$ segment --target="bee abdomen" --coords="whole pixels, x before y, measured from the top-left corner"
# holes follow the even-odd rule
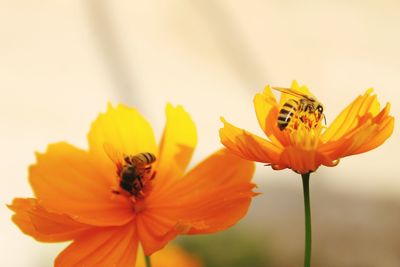
[[[147,164],[153,163],[156,159],[155,155],[149,152],[143,152],[145,153],[140,153],[134,156],[134,157],[143,162]]]
[[[283,106],[279,112],[277,123],[278,127],[281,131],[285,129],[289,124],[293,116],[297,109],[298,103],[299,102],[293,99],[289,99]]]

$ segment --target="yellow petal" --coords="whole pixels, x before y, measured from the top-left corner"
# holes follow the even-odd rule
[[[276,101],[275,96],[273,95],[270,87],[266,86],[263,93],[256,94],[254,98],[254,106],[258,121],[260,126],[264,132],[269,138],[273,142],[278,145],[280,145],[280,143],[274,134],[273,127],[270,127],[276,125],[276,119],[271,126],[272,119],[271,121],[271,113],[274,109],[274,113],[278,114],[277,109],[278,111],[278,105]]]
[[[224,124],[224,127],[220,129],[220,136],[222,144],[226,146],[231,152],[245,159],[259,162],[270,163],[276,163],[279,157],[282,148],[264,139],[250,133],[244,130],[237,128],[226,121],[222,117],[221,120]]]
[[[188,253],[176,245],[171,244],[167,246],[167,247],[152,255],[151,259],[153,267],[201,267],[203,266],[198,258]],[[137,262],[137,267],[146,267],[144,257],[138,257]],[[140,251],[139,254],[140,256]]]
[[[275,97],[272,93],[270,86],[266,86],[263,93],[259,93],[255,95],[254,100],[254,106],[257,117],[259,123],[261,128],[265,131],[266,129],[266,119],[271,109],[277,106],[277,103]]]
[[[75,239],[73,243],[66,248],[55,260],[55,266],[58,267],[83,266],[87,267],[106,266],[114,266],[118,267],[135,266],[138,242],[135,232],[135,226],[132,222],[124,226],[118,227],[101,227],[93,230]]]
[[[93,122],[88,135],[89,149],[91,153],[102,158],[107,161],[110,161],[104,150],[105,144],[112,146],[117,151],[123,154],[130,155],[146,152],[157,154],[157,148],[152,128],[145,118],[134,108],[130,108],[120,104],[116,107],[109,105],[106,113],[99,115],[97,119]]]
[[[31,236],[39,241],[46,242],[59,242],[71,240],[77,237],[84,232],[91,228],[90,226],[76,222],[68,216],[64,214],[58,214],[49,212],[39,205],[36,199],[27,199],[15,198],[9,208],[15,212],[15,213],[12,217],[13,222],[26,234]]]
[[[174,107],[172,105],[168,104],[166,108],[166,118],[167,116],[166,124],[161,142],[158,164],[156,168],[157,172],[156,178],[153,182],[155,191],[161,190],[176,179],[181,179],[192,156],[192,154],[197,142],[197,134],[195,125],[188,113],[180,106]]]
[[[61,214],[66,214],[75,220],[82,223],[101,226],[108,225],[119,225],[124,224],[132,219],[134,215],[130,201],[126,198],[115,196],[112,191],[116,174],[114,169],[104,169],[100,168],[99,163],[92,158],[89,153],[74,147],[66,143],[58,143],[49,146],[46,154],[37,154],[37,163],[31,166],[29,170],[29,177],[33,190],[39,201],[39,204],[49,211]]]
[[[306,86],[299,86],[299,85],[295,79],[292,83],[290,88],[300,94],[311,96],[312,96],[311,92],[309,90]],[[289,94],[283,93],[281,93],[280,98],[279,106],[282,107],[288,100],[293,98],[297,99],[297,97],[295,97]]]
[[[376,95],[371,95],[373,89],[370,89],[362,96],[357,97],[351,104],[344,109],[323,134],[322,138],[325,142],[338,140],[339,139],[354,129],[359,124],[359,119],[369,113],[374,117],[379,111],[379,103],[377,100]]]

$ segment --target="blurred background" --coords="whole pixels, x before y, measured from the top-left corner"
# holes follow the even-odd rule
[[[10,220],[11,212],[5,207],[15,196],[32,196],[27,179],[27,167],[34,162],[34,151],[44,151],[48,143],[64,140],[81,147],[86,147],[86,133],[99,112],[105,111],[107,103],[124,103],[135,106],[150,120],[158,137],[162,131],[165,117],[164,110],[166,102],[183,105],[197,124],[199,140],[193,163],[197,162],[220,146],[218,134],[221,115],[234,124],[261,135],[252,104],[253,96],[267,84],[288,87],[293,79],[308,86],[324,105],[328,123],[350,102],[369,87],[374,87],[382,105],[388,101],[392,103],[392,114],[399,119],[400,30],[400,2],[396,0],[334,1],[251,0],[247,1],[209,0],[128,1],[84,0],[0,0],[0,143],[1,147],[0,210],[0,261],[2,266],[52,266],[52,260],[66,244],[41,244],[22,234]],[[343,159],[336,168],[322,168],[312,175],[311,192],[313,223],[313,267],[400,267],[400,213],[399,128],[396,122],[394,134],[384,145],[368,153]],[[234,228],[216,235],[182,237],[176,242],[207,267],[241,266],[260,267],[280,267],[303,266],[303,211],[301,178],[289,170],[277,172],[258,164],[255,180],[263,194],[254,199],[248,215]]]

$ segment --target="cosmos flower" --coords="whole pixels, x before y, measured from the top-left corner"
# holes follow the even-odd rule
[[[257,136],[245,130],[235,127],[222,118],[224,126],[220,131],[221,142],[232,152],[241,157],[248,160],[265,163],[271,165],[273,169],[282,169],[289,168],[299,173],[303,174],[315,171],[320,166],[336,166],[341,158],[369,151],[381,145],[392,133],[394,125],[394,118],[389,115],[390,106],[389,102],[381,111],[376,95],[372,95],[372,89],[367,90],[364,94],[358,97],[342,111],[339,115],[328,127],[324,126],[324,118],[322,106],[314,111],[295,112],[296,107],[300,110],[298,106],[302,98],[307,97],[315,100],[314,104],[319,105],[318,101],[312,95],[306,86],[300,86],[294,81],[290,89],[278,89],[282,92],[279,103],[268,85],[263,92],[256,95],[254,99],[254,106],[258,121],[268,139]]]
[[[36,198],[16,198],[9,207],[15,212],[12,219],[24,233],[44,242],[60,242],[72,240],[71,244],[59,254],[55,261],[55,266],[135,266],[138,244],[143,248],[145,255],[149,255],[162,248],[178,234],[192,234],[211,233],[223,230],[233,225],[246,214],[253,194],[252,190],[254,186],[250,181],[254,171],[254,164],[243,160],[223,149],[211,155],[188,172],[186,170],[197,141],[195,125],[182,107],[167,105],[166,112],[167,122],[158,148],[151,126],[135,109],[120,105],[114,108],[110,105],[106,113],[100,115],[93,123],[88,135],[89,150],[83,150],[66,143],[51,144],[44,154],[37,153],[37,162],[29,168],[29,179]],[[121,187],[121,170],[129,164],[122,158],[119,163],[113,157],[117,155],[132,156],[141,153],[151,153],[158,159],[154,162],[151,170],[146,167],[146,174],[141,173],[143,180],[134,180],[129,191]],[[117,153],[107,152],[110,147]]]

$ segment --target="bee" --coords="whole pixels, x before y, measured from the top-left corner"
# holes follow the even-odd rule
[[[149,152],[140,153],[135,155],[124,155],[115,150],[111,145],[105,145],[104,147],[107,154],[112,161],[116,164],[117,168],[117,174],[119,178],[119,188],[123,189],[127,193],[133,197],[137,197],[144,194],[143,190],[144,190],[146,183],[154,178],[155,174],[152,170],[152,165],[156,160],[155,155]],[[115,189],[111,191],[116,194],[120,194],[120,191]]]
[[[292,98],[288,99],[281,108],[279,112],[277,123],[278,128],[282,131],[287,127],[294,116],[298,116],[303,123],[318,123],[323,116],[326,125],[326,120],[323,111],[323,106],[318,100],[311,96],[301,93],[289,88],[273,87],[271,88],[273,89],[296,97],[296,99]],[[315,117],[315,121],[311,122],[306,116],[302,116],[302,114],[313,114]],[[311,127],[314,125],[308,125]]]

